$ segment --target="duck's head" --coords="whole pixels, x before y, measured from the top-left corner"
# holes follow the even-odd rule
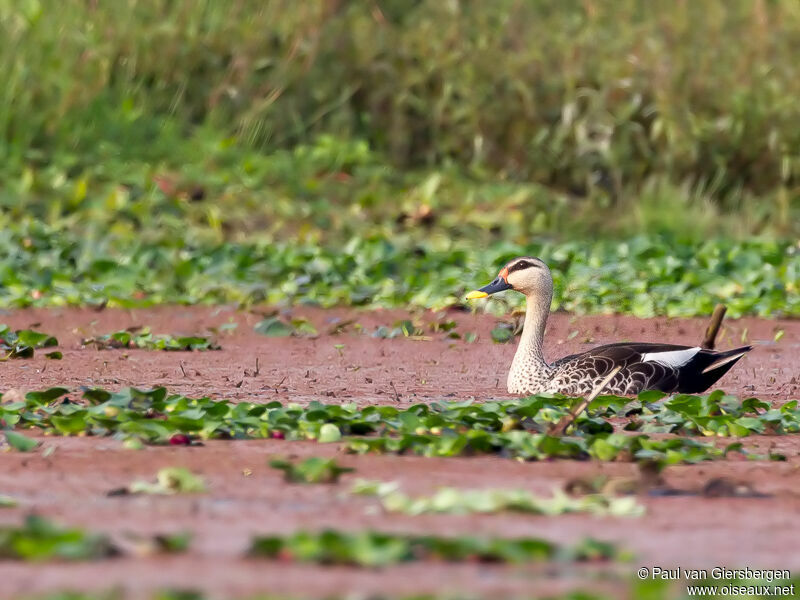
[[[477,290],[470,292],[465,298],[470,299],[484,298],[498,292],[510,289],[518,291],[528,296],[541,296],[552,297],[553,283],[550,271],[546,264],[538,258],[532,257],[518,257],[507,263],[499,272],[497,277],[489,284]]]

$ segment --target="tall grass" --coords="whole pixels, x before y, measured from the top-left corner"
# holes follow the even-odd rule
[[[687,203],[711,202],[725,212],[745,209],[790,229],[800,195],[800,4],[793,0],[620,0],[612,3],[595,0],[307,0],[121,0],[113,2],[90,0],[7,0],[0,3],[0,158],[6,165],[46,165],[56,160],[78,171],[93,162],[116,159],[201,161],[201,149],[190,142],[199,130],[261,152],[291,148],[329,134],[340,139],[360,139],[398,168],[437,168],[454,164],[475,176],[531,181],[566,194],[596,198],[598,210],[627,194],[656,198],[663,185],[684,190]]]

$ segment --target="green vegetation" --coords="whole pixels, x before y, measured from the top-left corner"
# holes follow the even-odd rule
[[[298,462],[291,462],[287,460],[274,459],[269,462],[270,467],[283,471],[285,480],[290,483],[337,483],[342,474],[355,471],[354,469],[340,466],[335,459],[327,459],[319,457],[311,457]]]
[[[797,98],[800,92],[794,33],[800,25],[800,12],[794,2],[714,1],[644,8],[633,0],[606,6],[569,1],[473,3],[406,2],[298,3],[280,0],[234,10],[208,3],[196,11],[194,3],[141,0],[116,7],[70,0],[54,8],[38,3],[12,3],[2,9],[4,93],[0,99],[0,133],[4,179],[15,184],[6,200],[13,210],[33,200],[44,211],[54,197],[68,210],[89,200],[117,207],[120,196],[146,200],[156,181],[161,190],[199,205],[197,211],[221,229],[243,219],[251,205],[292,204],[297,195],[335,207],[340,196],[321,192],[318,180],[337,182],[368,213],[390,181],[410,220],[436,219],[440,196],[467,207],[493,205],[496,197],[514,198],[509,217],[527,233],[602,226],[612,230],[673,223],[716,230],[721,219],[731,232],[796,229],[798,172]],[[324,169],[300,171],[288,196],[270,185],[297,162],[317,163],[328,159]],[[249,226],[273,231],[278,225],[256,213]],[[283,152],[285,159],[268,170],[264,156]],[[423,170],[426,174],[404,177],[392,169]],[[340,220],[360,219],[343,207]],[[603,219],[609,209],[620,219]]]
[[[334,530],[328,530],[318,533],[299,532],[286,536],[268,536],[253,538],[250,555],[276,559],[327,564],[339,564],[374,567],[413,561],[436,559],[451,562],[467,561],[524,563],[553,560],[577,561],[588,560],[612,560],[620,557],[620,553],[613,545],[588,539],[572,547],[562,546],[540,539],[532,538],[507,539],[503,538],[452,537],[403,535],[368,531],[356,533],[347,533]]]
[[[62,528],[41,517],[29,515],[21,526],[0,525],[0,559],[11,559],[31,561],[40,561],[53,559],[68,560],[89,560],[109,557],[118,554],[118,550],[114,547],[106,536],[84,532],[80,529]]]
[[[25,399],[0,404],[0,423],[8,427],[34,428],[60,435],[114,435],[133,447],[140,447],[142,442],[157,444],[190,444],[197,439],[227,439],[266,438],[328,442],[343,441],[350,452],[415,453],[430,456],[452,456],[489,453],[530,460],[554,458],[655,461],[664,464],[710,460],[735,451],[759,460],[766,457],[747,453],[740,442],[729,443],[724,449],[690,438],[669,437],[654,439],[642,433],[616,432],[607,419],[623,417],[629,429],[661,433],[674,430],[690,434],[742,437],[752,432],[789,433],[800,429],[800,410],[795,400],[773,410],[755,398],[742,401],[718,391],[706,396],[677,395],[664,402],[655,402],[663,395],[645,392],[635,400],[613,396],[598,397],[576,421],[571,435],[563,437],[548,436],[547,430],[568,412],[577,399],[545,395],[516,400],[475,403],[469,401],[422,404],[403,409],[387,406],[369,406],[359,410],[354,404],[334,405],[312,402],[305,408],[275,401],[261,404],[169,395],[164,387],[146,391],[131,388],[115,393],[100,389],[83,390],[80,402],[56,401],[70,392],[64,388],[27,393]],[[785,458],[775,453],[769,457],[778,460]]]
[[[29,329],[12,331],[7,325],[3,324],[0,327],[0,352],[6,352],[5,356],[0,357],[0,360],[20,358],[32,358],[34,355],[34,349],[56,346],[58,345],[58,341],[54,336]],[[61,352],[52,352],[45,355],[51,358],[61,359]]]
[[[22,525],[0,525],[0,560],[44,561],[55,560],[72,560],[79,561],[104,559],[122,555],[123,551],[114,544],[106,535],[84,531],[83,529],[63,527],[37,515],[28,515]],[[187,532],[143,537],[135,536],[135,540],[139,545],[138,554],[173,553],[181,553],[188,549],[191,537]]]
[[[352,238],[346,245],[328,249],[314,244],[256,242],[208,244],[176,238],[147,242],[134,232],[130,237],[94,238],[32,224],[0,231],[0,301],[13,306],[93,305],[138,306],[172,302],[193,303],[230,302],[284,304],[439,307],[462,302],[465,292],[491,278],[505,261],[518,254],[537,254],[553,267],[556,289],[553,307],[576,312],[630,313],[644,317],[660,314],[682,316],[709,314],[717,301],[727,303],[731,315],[754,314],[765,316],[800,315],[800,249],[788,242],[758,241],[710,241],[688,246],[668,237],[639,237],[624,241],[532,242],[522,247],[506,242],[488,248],[442,240],[413,241],[375,237]],[[508,294],[488,302],[504,309],[508,303],[522,304],[522,295]]]
[[[621,497],[595,493],[575,498],[558,491],[548,498],[538,496],[525,490],[513,489],[463,489],[448,487],[440,488],[431,496],[412,497],[400,491],[397,482],[357,480],[351,489],[354,494],[378,497],[385,511],[416,515],[430,513],[458,514],[491,513],[510,511],[551,516],[578,512],[598,515],[622,517],[636,517],[644,514],[644,508],[633,496]]]
[[[776,434],[797,433],[800,429],[800,411],[796,400],[787,402],[776,408],[756,398],[739,399],[718,390],[704,396],[681,394],[670,397],[661,404],[653,404],[667,396],[663,393],[651,391],[639,395],[639,405],[622,405],[615,399],[597,399],[601,403],[608,402],[606,415],[634,416],[624,429],[631,431],[675,433],[694,435],[743,437],[752,434]]]
[[[155,482],[139,480],[135,481],[125,488],[110,491],[108,495],[142,494],[169,495],[187,493],[201,493],[206,491],[206,486],[203,478],[182,467],[166,467],[158,471]]]
[[[411,453],[432,457],[465,456],[481,454],[498,454],[505,457],[529,460],[543,460],[553,458],[571,459],[626,460],[651,460],[671,464],[700,462],[726,456],[731,451],[744,451],[740,443],[730,444],[725,450],[687,438],[652,439],[645,435],[637,436],[603,433],[586,435],[579,437],[556,437],[541,433],[533,434],[526,431],[513,431],[505,433],[497,433],[479,430],[469,430],[458,432],[447,430],[441,434],[431,433],[401,433],[395,436],[370,437],[351,439],[346,448],[353,453],[403,454]]]
[[[139,328],[135,328],[83,339],[81,343],[85,346],[92,346],[98,349],[117,348],[135,348],[153,350],[183,351],[208,350],[217,350],[221,348],[211,338],[203,336],[174,336],[166,334],[153,335],[148,327]]]
[[[254,330],[259,333],[268,337],[308,336],[312,337],[317,335],[317,331],[311,323],[307,319],[300,317],[287,321],[276,316],[271,316],[260,321],[254,326]]]
[[[245,303],[438,307],[453,304],[515,254],[537,254],[552,264],[557,279],[554,307],[579,312],[685,315],[708,314],[716,302],[726,302],[731,315],[800,316],[800,228],[800,140],[796,131],[800,79],[791,35],[800,24],[800,12],[792,2],[719,1],[644,9],[631,0],[605,7],[569,1],[471,3],[297,3],[280,0],[233,10],[208,3],[199,11],[188,1],[137,0],[120,7],[70,0],[52,8],[33,1],[0,7],[2,86],[0,121],[0,301],[11,306],[95,305],[136,306],[163,303]],[[288,331],[273,323],[266,331]]]
[[[38,447],[39,442],[17,432],[7,430],[3,432],[5,438],[5,442],[12,448],[21,452],[29,452]]]

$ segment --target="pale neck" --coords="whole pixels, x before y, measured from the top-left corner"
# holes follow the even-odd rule
[[[515,357],[521,358],[525,357],[532,358],[537,362],[547,365],[543,353],[543,339],[549,312],[551,298],[542,298],[531,295],[526,297],[526,315],[519,345]]]

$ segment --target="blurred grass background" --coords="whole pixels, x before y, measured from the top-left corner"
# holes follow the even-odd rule
[[[800,227],[800,5],[790,0],[622,1],[611,3],[588,0],[468,0],[256,1],[121,0],[116,2],[15,0],[0,3],[0,133],[4,209],[53,218],[97,204],[106,214],[148,193],[195,202],[172,207],[223,236],[261,234],[275,237],[352,235],[353,220],[395,228],[438,225],[474,236],[522,238],[529,235],[616,235],[664,229],[687,235],[797,234]]]
[[[729,302],[734,314],[800,314],[800,126],[800,4],[793,0],[634,1],[556,0],[323,0],[295,1],[85,0],[0,0],[0,298],[15,305],[181,302],[300,302],[442,307],[515,254],[538,253],[555,265],[559,294],[554,305],[581,312],[632,312],[641,316],[706,314],[715,301]]]

